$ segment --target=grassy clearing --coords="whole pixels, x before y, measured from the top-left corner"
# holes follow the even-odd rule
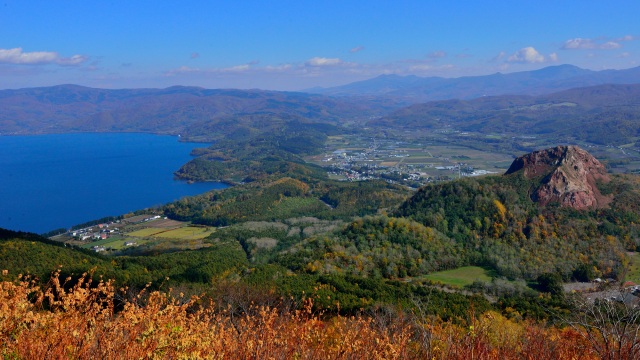
[[[640,253],[630,253],[630,264],[627,272],[625,277],[625,281],[631,281],[637,284],[640,284]]]
[[[172,229],[160,228],[152,227],[138,230],[127,234],[128,237],[142,238],[147,237],[154,237],[168,239],[201,239],[205,238],[214,232],[214,228],[190,226],[183,227]]]
[[[444,284],[453,285],[461,287],[463,286],[472,284],[475,280],[487,281],[491,281],[490,272],[483,268],[475,266],[468,266],[459,268],[432,273],[424,276],[425,279],[440,282]]]
[[[203,239],[215,232],[215,228],[204,227],[200,227],[188,226],[167,231],[157,234],[156,236],[161,238],[184,239]]]
[[[108,248],[109,247],[115,250],[120,250],[126,247],[124,243],[131,242],[135,243],[134,247],[135,246],[138,246],[146,244],[152,241],[153,240],[139,239],[132,239],[128,238],[130,239],[118,239],[113,241],[108,244]]]
[[[90,248],[94,246],[110,246],[111,243],[118,240],[117,238],[113,237],[111,238],[103,239],[95,241],[92,241],[83,245],[80,246],[83,248]]]
[[[94,246],[104,246],[116,250],[120,250],[125,247],[125,242],[132,242],[132,241],[136,243],[136,245],[141,245],[146,243],[150,240],[140,239],[133,239],[119,236],[115,236],[110,238],[93,242],[86,244],[82,245],[83,248],[88,249],[92,248]]]
[[[125,234],[128,236],[135,237],[143,237],[152,236],[162,232],[166,232],[168,230],[165,228],[161,228],[149,227],[151,228],[146,228],[142,229],[129,233]]]

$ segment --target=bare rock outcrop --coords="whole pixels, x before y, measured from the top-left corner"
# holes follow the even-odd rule
[[[610,179],[604,166],[588,152],[576,146],[560,146],[538,151],[516,158],[505,175],[522,171],[524,176],[529,179],[540,178],[540,183],[530,194],[532,200],[537,202],[541,205],[557,202],[563,207],[570,207],[575,209],[582,210],[608,207],[612,197],[602,195],[596,185],[597,182],[609,183]]]

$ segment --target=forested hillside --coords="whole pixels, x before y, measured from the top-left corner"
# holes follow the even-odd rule
[[[61,325],[58,309],[72,299],[80,306],[104,303],[115,312],[101,320],[108,327],[133,310],[175,309],[175,316],[185,316],[181,330],[209,321],[212,317],[233,327],[241,323],[270,335],[276,328],[262,328],[264,311],[271,311],[270,322],[285,330],[312,321],[324,328],[337,326],[335,331],[350,332],[356,325],[390,334],[388,346],[400,346],[409,358],[431,354],[450,355],[458,342],[478,341],[473,345],[520,355],[523,347],[506,347],[505,339],[492,340],[494,321],[518,331],[512,335],[514,343],[526,344],[533,331],[551,355],[550,345],[561,341],[567,353],[591,356],[597,351],[579,346],[584,327],[576,326],[570,340],[559,340],[567,331],[540,325],[539,320],[567,322],[579,315],[575,299],[562,293],[561,281],[574,279],[587,281],[599,277],[622,278],[630,263],[626,251],[640,248],[638,209],[640,202],[640,182],[637,177],[617,175],[596,184],[602,196],[612,197],[607,206],[576,210],[558,201],[543,203],[531,195],[557,167],[566,170],[585,167],[561,158],[549,158],[550,168],[534,162],[533,169],[547,169],[535,176],[525,176],[525,167],[505,175],[463,179],[423,187],[416,192],[380,181],[348,182],[329,180],[321,169],[306,164],[294,153],[284,152],[280,155],[265,153],[263,167],[257,166],[246,181],[230,188],[180,200],[157,209],[169,217],[219,227],[203,243],[202,249],[167,253],[145,246],[105,256],[70,248],[35,235],[3,231],[0,243],[0,263],[3,267],[3,300],[12,303],[27,301],[19,294],[42,291],[52,311],[36,312]],[[202,151],[203,178],[234,175],[235,161],[250,161],[245,156],[270,147],[248,142],[223,151],[214,147]],[[477,280],[463,287],[435,283],[427,277],[437,272],[471,266],[491,274],[488,281]],[[34,337],[37,332],[23,330],[11,333],[22,326],[22,312],[1,315],[10,320],[0,335],[4,348],[21,354],[14,339]],[[215,173],[205,169],[218,157],[228,157]],[[15,282],[18,274],[35,276],[39,282]],[[164,334],[154,333],[136,335],[165,342]],[[211,344],[192,343],[188,349],[211,350]],[[318,338],[316,345],[323,349],[331,340]],[[148,343],[147,351],[170,351]],[[573,156],[573,149],[548,153]],[[99,279],[114,279],[114,285],[100,284]],[[353,316],[348,323],[338,324],[345,314]],[[456,339],[443,335],[453,331],[461,334]],[[46,285],[49,275],[58,268],[59,273]],[[574,182],[579,173],[563,173]],[[406,343],[396,343],[401,336],[409,336]],[[634,344],[625,338],[615,345]],[[478,328],[473,337],[465,330]],[[308,316],[298,312],[306,306]],[[407,318],[398,324],[390,320]],[[67,349],[80,349],[76,343]],[[429,338],[417,340],[421,333]]]
[[[290,124],[322,124],[339,125],[378,114],[382,108],[379,104],[365,101],[347,101],[313,94],[256,90],[210,89],[177,86],[164,89],[129,89],[113,90],[89,88],[73,85],[62,85],[51,87],[0,91],[0,134],[32,134],[74,132],[148,132],[186,136],[196,140],[207,141],[223,138],[232,139],[236,138],[245,139],[256,133],[273,131],[282,132]]]
[[[156,296],[172,299],[170,293],[183,293],[175,302],[185,304],[185,296],[197,295],[192,305],[207,311],[223,311],[218,320],[237,326],[239,319],[251,323],[262,308],[281,315],[280,326],[291,328],[291,321],[306,322],[298,311],[306,306],[323,327],[347,314],[355,322],[341,325],[340,331],[352,331],[354,324],[391,331],[389,318],[407,316],[412,325],[398,323],[393,336],[420,336],[426,327],[448,323],[429,334],[440,336],[495,318],[515,328],[538,326],[536,321],[567,321],[576,307],[573,298],[562,293],[562,281],[589,281],[599,277],[623,280],[632,265],[628,251],[640,250],[640,182],[636,176],[607,174],[604,166],[581,149],[562,146],[520,157],[506,174],[432,183],[417,190],[383,179],[351,182],[331,179],[323,167],[305,162],[305,157],[322,152],[328,137],[362,130],[356,128],[344,129],[340,120],[313,120],[316,109],[304,116],[299,114],[221,115],[216,121],[189,124],[190,135],[206,134],[219,141],[193,151],[194,159],[175,172],[178,178],[191,181],[224,181],[234,186],[183,199],[152,209],[152,213],[213,229],[193,250],[176,251],[179,247],[165,248],[153,241],[100,255],[29,234],[2,231],[0,249],[4,286],[22,288],[18,276],[33,276],[32,291],[60,286],[67,291],[78,284],[102,290],[99,279],[113,279],[118,294],[112,293],[114,316],[133,304],[141,309],[169,306],[143,294],[160,289]],[[571,114],[602,116],[606,102],[589,103],[587,90],[566,93],[563,102],[530,103],[531,98],[480,99],[475,102],[452,102],[455,111],[440,103],[426,105],[439,109],[439,116],[454,125],[459,112],[467,112],[479,126],[490,126],[495,101],[510,109],[505,114],[556,112],[572,121],[565,109],[582,109]],[[612,88],[603,88],[620,111],[633,110],[634,86],[616,88],[624,95],[616,95]],[[427,354],[451,354],[434,350],[437,340],[409,341],[412,357]],[[453,269],[471,274],[469,279],[437,280]],[[476,118],[486,104],[488,117],[484,123]],[[557,328],[540,328],[534,331],[556,334]],[[9,302],[25,300],[4,292]],[[54,270],[63,281],[49,280]],[[389,118],[371,122],[377,127]],[[469,335],[460,335],[459,341],[469,341]],[[485,340],[494,335],[482,331]]]
[[[452,128],[459,131],[469,131],[484,134],[503,134],[537,136],[549,138],[574,139],[599,144],[612,144],[616,145],[633,143],[639,135],[640,107],[639,97],[640,85],[604,85],[573,89],[547,95],[533,96],[515,96],[511,95],[482,97],[471,100],[445,100],[413,105],[393,112],[387,116],[368,122],[369,125],[381,127],[400,127],[404,129],[435,129]]]
[[[209,237],[207,248],[186,253],[164,254],[153,257],[117,257],[110,263],[90,254],[87,260],[59,260],[67,264],[76,264],[68,271],[76,273],[94,266],[104,274],[135,282],[158,281],[164,274],[176,281],[208,283],[217,274],[232,269],[242,275],[241,268],[259,264],[279,273],[290,272],[314,282],[327,276],[345,277],[350,282],[371,279],[381,283],[397,279],[417,279],[432,272],[470,265],[482,266],[507,279],[535,281],[547,273],[558,274],[564,280],[622,276],[629,261],[625,253],[640,248],[638,209],[640,190],[637,177],[615,175],[607,182],[598,183],[602,196],[611,197],[606,206],[583,209],[563,206],[558,200],[543,203],[533,195],[544,179],[546,172],[527,178],[524,168],[507,175],[470,178],[423,187],[414,194],[403,187],[380,181],[357,182],[353,183],[329,180],[321,170],[305,164],[290,153],[290,160],[272,157],[273,167],[267,160],[250,181],[227,189],[183,199],[160,208],[170,218],[226,228],[220,229]],[[31,270],[26,264],[6,262],[21,271],[29,270],[41,277],[55,268],[53,257],[39,263],[38,269]],[[234,264],[210,268],[216,257],[223,257]],[[571,146],[567,152],[553,153],[559,156],[574,157]],[[168,262],[180,263],[186,261],[185,266],[152,265]],[[564,160],[544,159],[551,164],[564,164]],[[18,243],[6,242],[4,246],[18,249]],[[527,165],[543,170],[541,162]],[[564,173],[566,177],[576,180],[577,174]],[[68,249],[58,249],[66,254],[78,254]],[[153,255],[153,249],[136,251]],[[582,166],[569,162],[572,169]],[[76,263],[87,263],[81,270]]]

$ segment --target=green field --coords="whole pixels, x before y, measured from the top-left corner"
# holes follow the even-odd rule
[[[165,238],[182,239],[203,239],[211,234],[216,230],[214,228],[204,227],[199,227],[189,226],[166,231],[156,234],[157,237]]]
[[[491,281],[490,272],[483,268],[475,266],[468,266],[459,268],[432,273],[424,276],[425,279],[450,285],[461,286],[459,287],[472,284],[475,280],[487,281]]]
[[[136,237],[146,237],[155,235],[162,232],[167,231],[167,229],[165,228],[159,228],[149,227],[151,228],[146,228],[142,229],[132,232],[126,234],[127,236]]]
[[[81,246],[81,247],[86,248],[90,248],[94,246],[110,246],[111,243],[118,240],[123,239],[120,237],[111,237],[111,238],[94,241],[92,241],[88,243]]]
[[[89,249],[95,246],[104,246],[116,250],[121,250],[128,247],[124,243],[133,242],[136,246],[154,244],[167,244],[177,240],[191,246],[193,241],[198,241],[198,244],[201,244],[203,239],[207,237],[215,231],[215,228],[207,227],[187,226],[171,229],[156,227],[145,228],[128,233],[123,236],[115,236],[107,239],[92,242],[82,245],[83,248]]]
[[[625,281],[631,281],[637,284],[640,284],[640,253],[634,253],[630,255],[630,264],[627,272],[625,277]]]
[[[89,243],[81,246],[86,249],[90,249],[94,246],[104,246],[116,250],[120,250],[125,248],[124,244],[131,241],[135,242],[137,246],[148,243],[151,240],[139,239],[132,239],[125,237],[119,236],[115,236],[110,238]]]
[[[202,239],[214,232],[214,228],[189,226],[173,229],[151,227],[135,231],[127,234],[130,237],[154,237],[176,239]]]

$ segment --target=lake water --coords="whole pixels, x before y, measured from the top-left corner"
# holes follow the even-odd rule
[[[226,188],[222,183],[190,183],[174,180],[173,173],[183,164],[191,159],[190,153],[193,148],[207,146],[203,144],[182,143],[175,137],[133,133],[120,134],[94,133],[26,136],[0,136],[0,227],[4,228],[41,233],[55,229],[74,225],[108,216],[113,216],[170,202],[185,196],[200,194],[213,189]]]

